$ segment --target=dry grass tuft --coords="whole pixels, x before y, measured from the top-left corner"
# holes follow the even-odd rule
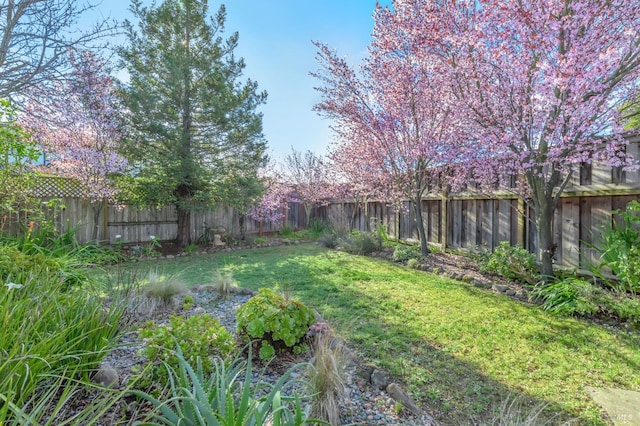
[[[340,425],[340,399],[344,397],[345,393],[344,373],[347,358],[342,345],[336,344],[330,333],[324,333],[317,336],[313,345],[313,356],[309,370],[309,379],[310,393],[314,396],[311,408],[311,417],[317,418],[326,421],[334,426]]]
[[[236,282],[231,274],[222,275],[218,269],[214,274],[213,283],[213,287],[220,297],[224,299],[228,298],[234,291],[238,287]]]
[[[173,305],[175,296],[188,292],[188,289],[183,280],[179,274],[169,275],[167,276],[158,274],[158,271],[151,271],[147,277],[148,283],[142,290],[144,296],[148,299],[155,300],[167,307]]]
[[[533,426],[556,425],[559,420],[555,417],[549,418],[544,414],[549,405],[548,403],[539,403],[535,404],[526,402],[524,398],[518,396],[514,397],[509,396],[504,401],[500,407],[499,412],[494,418],[492,422],[492,426]],[[571,422],[559,423],[565,426],[571,424]]]

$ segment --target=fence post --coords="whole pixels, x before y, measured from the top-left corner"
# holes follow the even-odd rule
[[[107,245],[110,243],[108,231],[108,221],[109,207],[108,202],[106,198],[103,198],[103,208],[102,206],[103,214],[103,240],[105,240]]]
[[[282,207],[283,220],[283,224],[282,226],[284,229],[287,225],[287,209],[284,207]]]
[[[517,211],[518,216],[517,229],[517,244],[522,247],[526,249],[525,244],[525,224],[526,216],[525,203],[523,198],[519,196],[518,200]]]
[[[442,194],[441,201],[440,217],[441,225],[440,223],[441,229],[441,241],[442,251],[445,252],[448,244],[447,238],[448,234],[447,225],[447,202],[448,198],[445,190]]]

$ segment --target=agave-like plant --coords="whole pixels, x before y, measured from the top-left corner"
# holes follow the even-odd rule
[[[288,370],[273,386],[262,383],[257,386],[252,386],[252,373],[251,362],[238,358],[226,363],[222,358],[215,358],[214,370],[208,379],[203,373],[201,359],[197,359],[195,369],[186,361],[178,345],[175,353],[179,363],[178,371],[167,365],[169,376],[168,399],[162,401],[142,391],[132,391],[135,395],[150,402],[155,408],[144,425],[189,426],[259,426],[268,424],[275,426],[295,426],[309,424],[328,424],[308,417],[308,409],[303,409],[301,397],[296,396],[284,396],[283,389],[291,380],[292,373],[302,365],[297,365]]]

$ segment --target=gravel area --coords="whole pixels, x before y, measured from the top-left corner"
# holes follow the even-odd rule
[[[384,391],[376,389],[356,373],[358,361],[348,366],[345,372],[346,396],[340,403],[341,411],[342,425],[429,425],[428,416],[419,418],[405,410],[397,414],[395,401]],[[197,287],[191,294],[195,302],[189,311],[179,311],[181,315],[210,314],[216,318],[229,330],[235,330],[235,311],[252,296],[245,294],[235,294],[225,300],[219,298],[217,294],[209,289]],[[142,367],[146,360],[138,354],[144,343],[138,336],[137,331],[131,331],[124,335],[116,348],[105,357],[103,364],[108,364],[118,372],[119,380],[118,389],[124,389],[131,378],[136,366]],[[102,426],[117,424],[133,424],[149,407],[136,403],[133,397],[126,397],[101,418],[97,425]],[[273,383],[279,379],[281,373],[287,366],[285,362],[270,368],[255,368],[262,374],[254,373],[253,378],[256,383],[260,380]],[[71,401],[67,410],[67,415],[77,412],[97,396],[97,391],[84,391]],[[178,311],[166,309],[156,309],[153,313],[139,314],[138,323],[151,319],[158,324],[167,323],[170,315]],[[303,358],[291,362],[305,361]]]

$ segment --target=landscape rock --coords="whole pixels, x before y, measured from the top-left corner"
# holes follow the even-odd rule
[[[117,388],[119,385],[119,374],[111,364],[107,363],[102,363],[97,371],[94,375],[92,380],[95,383],[108,388]]]
[[[586,387],[587,392],[596,403],[605,409],[614,426],[640,425],[640,392],[635,391],[611,388],[602,388]]]
[[[356,370],[356,374],[364,379],[366,382],[371,383],[371,378],[372,374],[376,367],[370,364],[361,364],[357,366]]]
[[[492,287],[492,289],[501,293],[502,293],[506,292],[509,288],[508,286],[499,284],[493,284]]]
[[[512,296],[512,297],[516,295],[516,291],[512,289],[507,289],[505,292],[506,295],[511,296]]]
[[[476,287],[479,288],[484,288],[484,289],[492,287],[491,286],[491,284],[480,280],[475,279],[477,280],[473,280],[472,284]]]
[[[422,409],[418,407],[416,403],[398,384],[394,383],[390,383],[386,388],[387,393],[396,401],[401,403],[403,407],[410,411],[413,414],[417,416],[421,416],[425,414]]]
[[[371,374],[371,379],[370,381],[373,387],[377,389],[383,390],[387,388],[391,381],[389,375],[385,372],[381,370],[375,369]]]

